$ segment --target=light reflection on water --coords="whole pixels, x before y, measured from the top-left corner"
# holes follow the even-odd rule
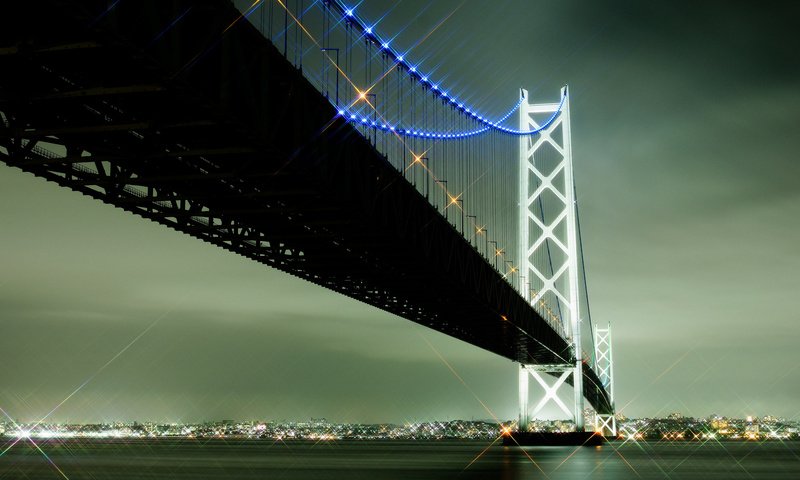
[[[554,479],[679,479],[683,480],[748,479],[800,479],[800,442],[665,443],[661,442],[613,443],[598,447],[491,447],[476,459],[489,443],[473,442],[373,442],[275,443],[271,441],[161,440],[151,441],[122,441],[53,440],[38,444],[70,480],[103,478],[116,480],[149,478],[234,479],[422,479]],[[33,479],[65,478],[31,445],[19,442],[0,458],[0,479],[24,478]]]

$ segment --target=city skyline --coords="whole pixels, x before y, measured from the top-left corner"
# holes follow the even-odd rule
[[[142,421],[126,422],[107,422],[91,424],[31,423],[0,422],[0,438],[75,439],[131,439],[154,438],[211,439],[245,439],[335,441],[340,440],[410,440],[483,439],[496,441],[516,429],[517,420],[509,420],[498,423],[491,419],[459,419],[397,424],[389,422],[371,423],[342,423],[322,418],[309,418],[301,420],[267,420],[263,419],[241,420],[226,419],[194,423],[163,423]],[[715,415],[702,418],[688,417],[677,412],[661,418],[627,418],[618,415],[618,432],[615,437],[626,442],[643,440],[688,441],[785,441],[800,439],[800,422],[767,415],[761,417],[731,418]],[[535,420],[531,426],[532,430],[543,432],[570,432],[574,430],[574,422],[570,420]]]
[[[518,87],[528,87],[534,99],[553,100],[563,82],[571,87],[576,177],[594,319],[614,324],[617,409],[632,418],[680,410],[692,415],[744,416],[760,412],[797,419],[800,371],[790,355],[797,338],[797,281],[800,196],[796,183],[800,168],[792,155],[800,146],[793,132],[800,103],[796,62],[791,62],[791,17],[744,4],[694,6],[688,19],[681,7],[620,2],[609,8],[568,2],[540,7],[534,18],[515,18],[521,4],[507,1],[496,8],[444,2],[431,5],[409,1],[389,9],[379,1],[357,6],[364,18],[382,18],[380,29],[399,33],[396,43],[409,45],[434,29],[428,40],[409,52],[433,66],[448,83],[488,111],[497,112],[515,100]],[[11,417],[36,421],[62,402],[50,419],[154,418],[164,421],[240,418],[269,408],[287,413],[285,417],[325,417],[345,420],[516,417],[516,369],[512,362],[116,209],[3,165],[0,169],[0,320],[7,330],[0,340],[6,361],[0,375],[0,405]],[[447,44],[461,31],[476,32],[454,47]],[[531,43],[543,47],[534,55],[527,51]],[[494,97],[477,98],[477,92],[491,92]]]

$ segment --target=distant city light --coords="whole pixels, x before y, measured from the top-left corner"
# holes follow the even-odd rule
[[[300,421],[269,422],[263,421],[213,421],[193,424],[171,423],[167,424],[145,423],[76,424],[16,425],[11,429],[0,421],[0,437],[24,439],[75,438],[155,438],[159,437],[206,438],[250,438],[327,440],[350,439],[366,440],[389,439],[404,439],[413,440],[455,438],[493,440],[499,435],[512,435],[516,421],[496,422],[457,420],[449,421],[409,422],[401,425],[385,424],[364,425],[331,423],[323,418]],[[761,418],[750,416],[751,421],[744,419],[712,418],[703,419],[671,415],[666,418],[628,419],[619,413],[616,417],[620,439],[627,441],[650,440],[666,440],[672,442],[701,442],[710,440],[767,441],[797,440],[800,434],[800,422],[768,416]],[[531,426],[535,431],[550,432],[572,431],[574,427],[572,420],[551,420],[531,419]],[[505,322],[509,319],[504,315],[500,315]]]

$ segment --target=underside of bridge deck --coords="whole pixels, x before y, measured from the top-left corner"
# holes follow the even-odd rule
[[[385,160],[359,132],[336,116],[336,111],[258,31],[242,19],[228,0],[198,2],[178,1],[121,2],[49,0],[41,2],[4,2],[0,9],[0,159],[4,162],[133,213],[465,341],[512,360],[528,363],[563,363],[573,358],[567,342],[485,261],[478,251]],[[586,397],[600,412],[611,412],[607,396],[591,368],[584,368]]]

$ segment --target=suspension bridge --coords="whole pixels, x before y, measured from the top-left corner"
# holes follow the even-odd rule
[[[242,4],[221,0],[206,1],[46,0],[39,2],[3,2],[0,11],[0,157],[3,162],[125,210],[490,351],[519,364],[519,432],[523,432],[548,403],[553,402],[584,432],[584,400],[594,409],[594,430],[616,435],[610,327],[594,325],[590,314],[572,166],[569,89],[565,87],[548,102],[536,103],[521,89],[503,114],[495,117],[480,111],[391,42],[391,36],[338,0],[273,0]],[[529,378],[534,378],[541,400],[529,411]],[[566,404],[558,392],[563,385],[573,385],[573,399]]]

